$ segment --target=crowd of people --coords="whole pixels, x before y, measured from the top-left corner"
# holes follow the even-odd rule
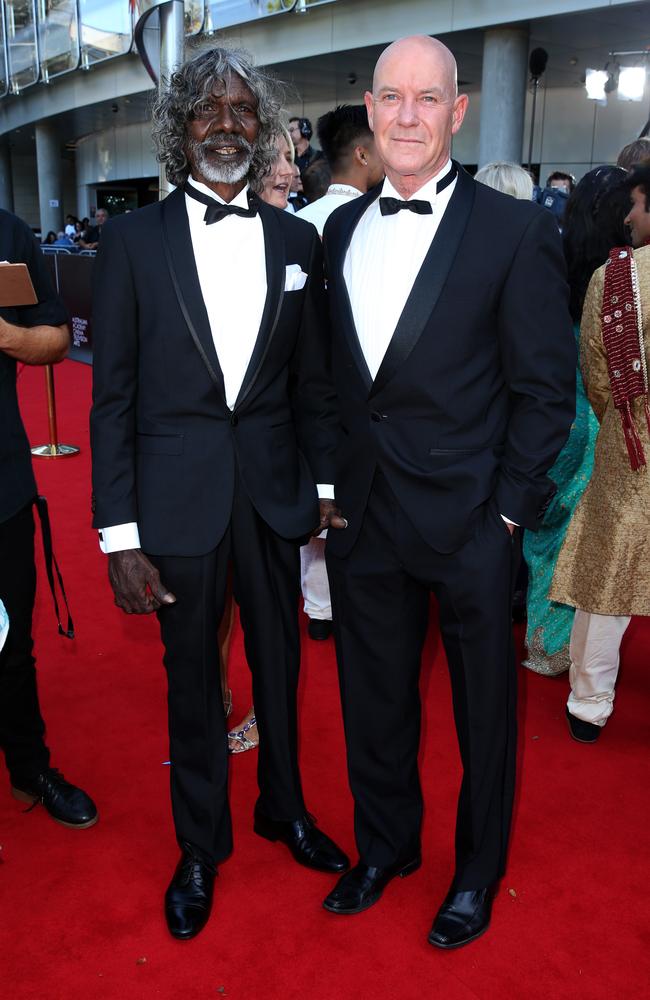
[[[64,229],[57,232],[50,230],[42,241],[42,246],[66,249],[71,252],[78,252],[84,250],[97,250],[101,236],[102,227],[109,217],[108,211],[104,208],[98,208],[95,214],[93,223],[87,216],[80,220],[75,216],[69,214],[66,218],[66,223]]]
[[[381,54],[363,106],[339,106],[317,120],[318,152],[308,118],[284,118],[278,86],[241,51],[209,48],[179,68],[155,105],[153,135],[173,192],[162,202],[112,220],[100,209],[93,232],[69,217],[64,237],[99,251],[94,286],[93,517],[117,606],[128,614],[158,614],[167,670],[172,806],[180,859],[164,897],[170,934],[185,940],[199,934],[210,916],[216,869],[233,849],[227,786],[228,754],[259,748],[255,833],[284,844],[299,864],[339,876],[322,905],[334,914],[357,914],[377,903],[389,882],[419,869],[423,799],[417,764],[420,731],[419,672],[432,592],[437,599],[463,770],[458,802],[455,877],[428,934],[431,945],[447,949],[467,944],[487,930],[496,889],[505,869],[515,778],[516,663],[511,611],[522,551],[528,571],[526,668],[551,676],[569,670],[567,721],[572,738],[593,744],[613,710],[621,640],[632,615],[650,615],[646,552],[650,532],[646,456],[650,447],[647,333],[650,311],[650,139],[638,139],[623,150],[617,166],[599,165],[579,180],[554,170],[541,188],[520,164],[489,163],[472,178],[451,156],[452,136],[461,128],[469,99],[458,92],[454,57],[442,42],[419,36],[395,42]],[[12,433],[1,444],[0,515],[0,738],[15,793],[69,826],[87,827],[98,820],[93,800],[50,766],[38,702],[31,639],[34,575],[32,506],[36,491],[15,391],[16,365],[59,361],[67,346],[66,318],[26,225],[2,213],[2,258],[27,264],[39,302],[0,311],[0,363]],[[300,588],[311,640],[336,640],[358,858],[354,865],[306,809],[297,758]],[[232,701],[227,668],[235,604],[239,606],[255,706],[228,732]]]

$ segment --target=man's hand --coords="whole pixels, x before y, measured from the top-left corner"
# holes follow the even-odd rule
[[[157,610],[162,606],[175,603],[176,598],[162,583],[158,571],[140,549],[128,549],[108,554],[108,575],[115,597],[115,604],[128,614],[147,614]]]
[[[316,536],[322,531],[329,528],[340,529],[345,529],[348,525],[348,521],[342,515],[340,510],[336,505],[334,500],[328,499],[319,499],[320,515],[320,522],[318,527],[312,532],[312,536]]]

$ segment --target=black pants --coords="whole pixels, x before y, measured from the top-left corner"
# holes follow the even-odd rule
[[[10,626],[5,645],[0,653],[0,746],[3,750],[12,783],[20,787],[30,783],[33,778],[49,765],[49,751],[44,741],[45,727],[39,707],[32,636],[32,618],[35,598],[36,572],[34,557],[34,520],[31,503],[0,525],[0,597],[5,605],[10,621]]]
[[[445,556],[429,548],[402,510],[384,477],[378,472],[372,488],[359,537],[347,558],[327,557],[337,645],[351,788],[355,801],[355,833],[362,863],[380,867],[411,858],[419,849],[422,800],[417,764],[420,729],[419,670],[432,590],[439,602],[441,632],[450,671],[455,720],[463,768],[457,815],[455,890],[478,889],[494,883],[503,873],[512,811],[516,742],[516,675],[511,623],[511,592],[517,549],[493,504],[486,504],[473,537],[457,552]]]
[[[297,760],[297,690],[300,654],[298,618],[299,576],[299,544],[278,537],[260,517],[239,484],[235,494],[229,528],[216,550],[199,557],[150,556],[167,587],[175,594],[178,603],[158,611],[167,669],[172,806],[178,843],[189,843],[210,863],[219,863],[232,849],[231,821],[227,797],[227,736],[219,674],[218,627],[223,614],[229,565],[232,560],[234,596],[240,607],[247,659],[252,672],[254,704],[260,738],[258,761],[259,805],[265,814],[275,820],[295,820],[305,813]]]

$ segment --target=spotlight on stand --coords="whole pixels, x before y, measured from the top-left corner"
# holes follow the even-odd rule
[[[530,83],[533,89],[533,100],[532,105],[528,157],[528,170],[531,170],[535,118],[536,110],[537,94],[540,83],[540,79],[546,68],[548,58],[548,54],[546,50],[542,48],[535,48],[530,54],[529,61]]]

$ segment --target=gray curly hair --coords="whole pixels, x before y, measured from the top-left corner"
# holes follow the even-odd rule
[[[248,176],[250,182],[256,186],[269,170],[276,154],[275,141],[281,130],[280,117],[283,95],[281,84],[254,66],[251,55],[244,50],[215,47],[203,52],[185,63],[171,75],[168,88],[158,96],[154,103],[152,114],[153,121],[152,134],[157,150],[157,160],[164,165],[168,181],[175,186],[182,186],[191,172],[187,155],[187,125],[192,119],[195,109],[210,96],[216,82],[221,81],[226,85],[233,74],[240,75],[258,101],[257,111],[260,127]]]

